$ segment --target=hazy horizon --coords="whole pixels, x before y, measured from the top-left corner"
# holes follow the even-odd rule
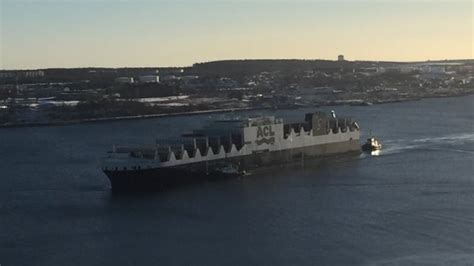
[[[211,1],[187,0],[175,2],[165,1],[131,1],[89,0],[85,1],[35,0],[0,0],[0,69],[78,68],[89,67],[183,67],[196,63],[219,60],[270,59],[335,60],[338,54],[344,54],[347,60],[390,61],[400,62],[454,59],[472,59],[474,54],[473,31],[473,3],[469,1],[377,1],[373,0],[357,1],[298,1],[294,2],[265,0],[254,1]]]
[[[33,70],[56,69],[74,69],[93,68],[102,69],[100,68],[109,69],[136,68],[184,68],[191,67],[195,64],[204,63],[224,61],[244,61],[259,60],[266,61],[264,60],[279,61],[291,60],[312,61],[337,61],[337,58],[328,59],[314,58],[248,58],[243,58],[227,59],[220,59],[209,61],[195,62],[191,64],[187,65],[166,65],[162,66],[154,65],[148,65],[144,66],[140,65],[128,66],[77,66],[55,67],[54,66],[48,67],[40,67],[32,68],[34,67],[14,68],[0,68],[0,70],[5,71],[22,71]],[[474,59],[470,58],[461,58],[451,59],[441,59],[431,60],[431,59],[420,61],[399,61],[391,60],[393,61],[379,60],[344,60],[350,62],[376,62],[399,63],[425,63],[432,62],[455,61],[474,61]]]

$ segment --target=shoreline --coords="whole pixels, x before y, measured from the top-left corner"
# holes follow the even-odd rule
[[[221,109],[205,110],[184,112],[152,114],[143,115],[123,116],[112,117],[92,118],[63,121],[59,121],[39,123],[27,123],[5,124],[0,125],[0,129],[4,128],[35,127],[62,126],[78,124],[110,122],[128,120],[134,120],[155,118],[164,117],[170,117],[194,115],[207,114],[236,112],[258,110],[263,110],[274,109],[270,107],[247,107],[245,108],[233,108]],[[438,96],[422,97],[409,99],[380,100],[373,103],[373,105],[386,104],[401,102],[418,101],[425,99],[447,98],[462,97],[473,95],[473,93],[467,93],[469,94],[458,95]],[[328,104],[316,106],[315,107],[325,106],[352,105],[350,104],[336,104],[328,103]],[[312,106],[296,106],[293,108],[277,108],[280,109],[297,109],[310,107]],[[360,106],[371,106],[369,105],[357,105]]]
[[[258,110],[269,109],[271,108],[259,107],[250,107],[248,108],[235,108],[221,109],[205,110],[184,112],[170,113],[151,114],[143,115],[125,116],[109,117],[95,118],[81,119],[65,121],[59,121],[40,123],[28,123],[6,124],[0,125],[0,129],[3,128],[34,127],[61,126],[65,125],[80,124],[93,123],[110,122],[128,120],[151,119],[151,118],[168,117],[205,114],[216,113],[225,113],[239,111],[245,111]]]

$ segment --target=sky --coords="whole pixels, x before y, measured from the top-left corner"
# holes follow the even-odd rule
[[[419,0],[354,0],[350,1],[288,0],[136,0],[0,0],[0,69],[29,69],[63,67],[138,67],[189,66],[197,62],[232,59],[335,59],[341,53],[349,60],[365,60],[416,61],[454,59],[472,59],[474,54],[474,5],[472,0]]]

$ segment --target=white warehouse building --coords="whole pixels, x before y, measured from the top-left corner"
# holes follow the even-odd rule
[[[160,79],[159,80],[159,76],[155,75],[148,75],[144,76],[140,76],[139,78],[139,82],[142,83],[159,83]]]
[[[134,83],[134,78],[132,77],[119,77],[115,79],[115,82],[118,83],[130,84]]]

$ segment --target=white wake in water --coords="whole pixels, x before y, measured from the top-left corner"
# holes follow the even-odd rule
[[[455,152],[474,154],[474,150],[463,149],[464,145],[470,144],[470,145],[474,144],[474,133],[465,133],[463,134],[459,134],[436,137],[433,137],[414,139],[382,140],[381,139],[383,147],[381,154],[389,154],[398,153],[409,150],[422,149],[437,150],[441,150]]]

